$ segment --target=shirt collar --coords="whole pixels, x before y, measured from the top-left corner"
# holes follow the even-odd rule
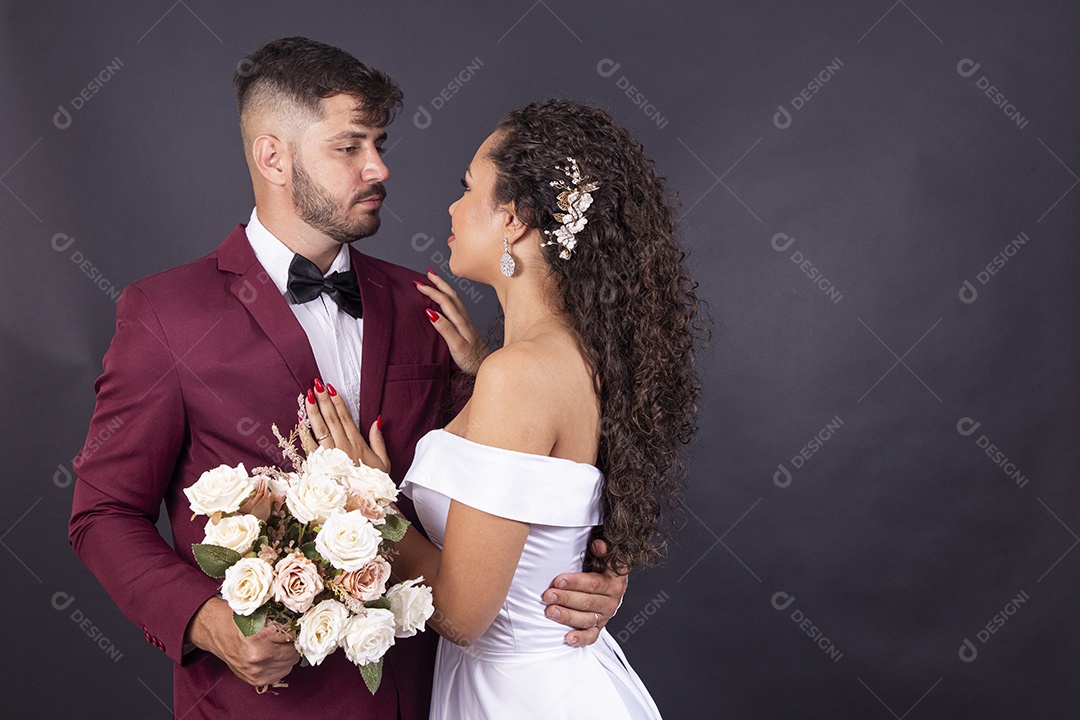
[[[289,267],[295,254],[263,225],[257,216],[257,208],[253,208],[246,230],[247,237],[257,259],[280,292],[284,295],[287,291]],[[350,255],[347,245],[342,245],[326,274],[350,270]]]

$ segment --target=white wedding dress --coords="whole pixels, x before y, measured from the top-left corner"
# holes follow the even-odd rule
[[[581,718],[604,719],[661,717],[653,701],[612,636],[604,629],[595,645],[574,648],[563,641],[567,628],[545,617],[541,595],[558,573],[580,571],[591,528],[599,523],[603,474],[592,465],[482,445],[442,430],[432,430],[419,441],[413,463],[401,486],[404,493],[413,499],[417,513],[432,542],[441,548],[451,499],[487,513],[531,524],[529,534],[505,602],[491,625],[478,641],[466,649],[440,638],[438,649],[430,718],[442,720],[507,720]]]

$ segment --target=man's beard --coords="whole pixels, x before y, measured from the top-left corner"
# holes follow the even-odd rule
[[[293,191],[293,201],[299,217],[310,226],[338,242],[344,244],[375,234],[380,227],[381,221],[378,210],[364,215],[357,219],[349,219],[348,214],[354,204],[368,198],[385,196],[385,189],[381,182],[373,183],[344,207],[340,207],[332,196],[305,172],[297,157],[292,169]]]

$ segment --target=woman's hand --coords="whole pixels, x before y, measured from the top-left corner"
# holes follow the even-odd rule
[[[449,284],[438,276],[429,267],[428,276],[432,283],[431,287],[415,280],[418,291],[434,301],[441,309],[441,313],[428,309],[427,313],[435,328],[445,340],[455,363],[464,371],[470,374],[476,374],[480,364],[490,351],[471,321],[461,300]]]
[[[342,449],[352,460],[388,473],[391,468],[381,430],[381,414],[369,429],[370,444],[364,440],[342,399],[328,382],[325,386],[317,377],[314,382],[314,388],[308,391],[306,402],[307,412],[314,438],[320,447]]]

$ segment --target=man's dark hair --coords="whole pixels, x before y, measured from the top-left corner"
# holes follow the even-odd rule
[[[341,49],[302,37],[288,37],[272,41],[243,59],[238,65],[233,77],[239,115],[242,120],[248,110],[260,105],[270,106],[284,102],[319,118],[321,99],[344,93],[356,98],[361,105],[360,112],[365,124],[380,127],[388,125],[401,107],[403,94],[399,86],[383,71],[369,67]]]

